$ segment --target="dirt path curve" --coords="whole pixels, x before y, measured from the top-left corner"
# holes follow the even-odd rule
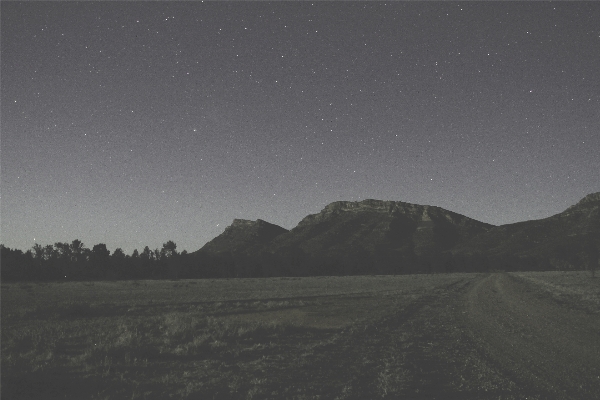
[[[522,387],[526,387],[549,398],[572,399],[600,399],[600,315],[587,313],[557,304],[532,284],[507,274],[493,274],[476,283],[466,294],[463,315],[476,343],[483,349],[491,361],[495,363]]]

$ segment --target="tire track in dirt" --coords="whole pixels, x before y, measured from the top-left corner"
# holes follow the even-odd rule
[[[476,283],[466,295],[463,314],[465,322],[482,351],[522,388],[528,392],[532,388],[540,394],[547,394],[560,399],[591,399],[600,397],[600,316],[561,306],[537,294],[532,284],[506,274],[493,274]]]
[[[454,310],[460,308],[461,300],[471,283],[471,279],[462,279],[447,285],[438,286],[423,294],[408,304],[404,304],[395,311],[363,327],[355,326],[334,335],[329,345],[323,347],[301,368],[295,368],[284,385],[300,390],[309,398],[315,397],[346,399],[384,398],[397,399],[515,399],[510,393],[509,384],[497,370],[491,369],[473,348],[472,342],[465,337],[457,326]]]

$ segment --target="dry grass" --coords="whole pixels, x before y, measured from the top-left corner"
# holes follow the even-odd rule
[[[549,296],[558,303],[565,303],[574,308],[584,310],[590,313],[596,314],[600,313],[600,279],[591,276],[588,271],[548,271],[546,272],[527,272],[513,273],[513,275],[532,283],[544,294]]]

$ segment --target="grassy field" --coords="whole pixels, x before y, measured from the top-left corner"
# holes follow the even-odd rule
[[[478,274],[292,278],[155,281],[36,283],[2,284],[2,398],[135,399],[194,398],[288,398],[293,399],[332,398],[453,398],[521,398],[515,392],[517,385],[491,363],[477,350],[454,316],[461,313],[459,298],[484,275]],[[579,296],[579,304],[593,309],[598,300],[597,286],[582,284],[586,279],[576,273],[561,275],[524,273],[519,276],[554,296]]]
[[[600,278],[590,278],[590,271],[571,271],[567,272],[557,271],[549,271],[547,272],[524,272],[514,273],[513,275],[521,278],[533,283],[535,288],[551,297],[555,302],[564,303],[572,308],[584,310],[595,315],[600,312]]]

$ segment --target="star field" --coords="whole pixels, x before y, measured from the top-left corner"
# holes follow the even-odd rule
[[[99,242],[126,250],[159,247],[168,240],[176,241],[179,250],[194,251],[221,232],[234,218],[263,219],[290,229],[308,214],[318,212],[331,201],[373,198],[439,206],[488,223],[501,224],[546,217],[564,210],[588,193],[600,191],[600,5],[595,3],[379,2],[136,3],[2,2],[2,160],[2,243],[25,250],[37,243],[48,244],[80,238],[89,248]]]

